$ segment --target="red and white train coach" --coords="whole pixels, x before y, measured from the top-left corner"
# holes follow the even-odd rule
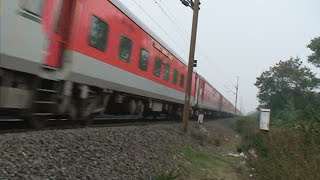
[[[29,120],[30,124],[34,126],[43,126],[48,118],[59,115],[67,116],[71,119],[81,119],[85,122],[90,122],[91,116],[95,114],[138,115],[136,116],[165,114],[175,116],[181,116],[186,82],[187,68],[178,55],[135,16],[118,0],[0,0],[0,24],[1,54],[0,67],[0,114],[18,115]],[[194,114],[202,111],[207,114],[232,114],[232,104],[228,101],[203,78],[196,73],[193,73],[191,100]]]

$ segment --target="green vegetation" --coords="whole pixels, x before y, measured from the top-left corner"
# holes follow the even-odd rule
[[[299,58],[291,58],[285,61],[281,61],[267,71],[263,72],[257,79],[255,84],[259,90],[258,97],[260,101],[260,108],[271,108],[271,128],[270,132],[261,131],[259,128],[259,114],[238,118],[232,125],[233,129],[241,135],[241,144],[227,138],[223,135],[216,134],[213,136],[200,127],[191,129],[190,134],[193,140],[197,142],[200,146],[194,149],[188,148],[178,149],[179,155],[173,158],[180,174],[179,179],[221,179],[248,178],[248,172],[254,175],[254,179],[297,179],[299,180],[320,179],[320,173],[319,169],[320,161],[320,96],[319,90],[320,84],[320,79],[307,67],[301,62]],[[312,40],[308,47],[314,53],[308,57],[308,61],[317,67],[320,67],[320,37]],[[242,160],[225,154],[232,151],[243,152],[249,157],[246,161],[246,166],[240,163]],[[170,172],[162,173],[153,178],[157,180],[167,180],[176,179],[174,171]],[[251,171],[247,168],[249,166],[255,169]],[[216,150],[208,149],[213,146]]]
[[[320,80],[312,70],[301,63],[300,58],[291,58],[285,61],[281,61],[267,71],[263,72],[257,79],[255,84],[259,90],[258,97],[260,101],[260,107],[272,109],[272,123],[275,125],[280,125],[290,123],[301,120],[308,121],[316,121],[320,122],[320,95],[319,90],[320,84]],[[307,47],[314,52],[308,57],[308,61],[318,67],[320,67],[320,37],[313,39]]]
[[[259,156],[266,156],[265,148],[264,146],[266,142],[265,135],[264,133],[259,130],[258,117],[257,115],[251,115],[253,116],[249,116],[241,117],[232,125],[236,132],[240,133],[242,137],[242,142],[240,146],[238,149],[239,152],[247,152],[251,149],[255,149],[259,154]]]
[[[181,149],[181,158],[177,160],[177,164],[183,173],[185,178],[190,179],[219,179],[222,177],[228,179],[227,175],[233,173],[237,167],[236,166],[238,163],[235,158],[227,156],[222,156],[215,153],[211,153],[202,151],[196,151],[189,149]]]
[[[307,47],[312,51],[313,51],[313,55],[312,53],[308,58],[308,61],[313,64],[317,67],[320,67],[320,37],[316,37],[318,38],[314,38],[311,42]]]
[[[298,123],[290,127],[284,127],[278,128],[271,132],[269,136],[266,139],[263,149],[266,156],[259,159],[254,160],[252,164],[256,169],[258,179],[320,179],[320,173],[318,168],[320,161],[320,155],[319,127],[318,125],[307,123]]]
[[[286,61],[281,61],[273,67],[272,67],[267,71],[263,72],[260,77],[257,78],[256,86],[258,87],[259,91],[258,97],[260,101],[261,107],[270,108],[272,111],[272,123],[277,124],[284,124],[301,119],[308,120],[315,120],[320,121],[320,113],[319,109],[320,103],[320,97],[317,91],[320,85],[320,81],[310,69],[303,65],[299,58],[291,58]]]
[[[161,172],[157,174],[157,175],[152,178],[152,180],[174,180],[178,179],[178,178],[180,175],[180,173],[178,173],[174,170],[172,170],[168,172]]]
[[[197,129],[192,129],[190,130],[190,134],[194,139],[198,141],[199,145],[204,146],[205,144],[208,140],[208,134],[204,132],[198,127]]]
[[[248,173],[249,171],[245,163],[245,159],[240,157],[235,157],[228,154],[236,151],[237,147],[240,143],[240,139],[236,138],[234,131],[221,128],[222,129],[217,128],[217,129],[213,131],[209,127],[203,126],[195,126],[190,129],[190,136],[195,143],[195,146],[181,147],[177,148],[177,154],[174,158],[174,163],[181,174],[181,179],[189,179],[206,180],[211,179],[215,180],[230,179],[240,179],[243,177],[248,177]],[[229,123],[224,122],[227,127]]]
[[[312,70],[301,63],[300,58],[291,58],[285,61],[281,61],[267,71],[263,72],[257,79],[255,84],[259,90],[258,97],[260,101],[260,108],[271,108],[271,128],[270,132],[263,132],[258,129],[258,116],[241,117],[233,124],[233,128],[242,135],[242,143],[238,149],[251,155],[249,163],[254,169],[255,179],[320,179],[320,172],[318,168],[320,163],[320,92],[319,94],[320,80]],[[308,57],[308,61],[317,67],[320,67],[320,37],[312,40],[308,47],[314,52]]]
[[[257,119],[255,120],[251,117],[243,117],[234,124],[234,128],[243,135],[243,140],[240,149],[247,152],[254,148],[258,158],[251,157],[249,164],[255,168],[255,173],[256,179],[320,179],[320,173],[318,169],[320,161],[320,124],[318,123],[308,122],[302,121],[280,126],[273,127],[268,134],[262,132],[258,130]]]

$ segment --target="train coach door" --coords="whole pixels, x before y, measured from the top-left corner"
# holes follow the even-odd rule
[[[202,104],[203,104],[204,93],[204,89],[205,83],[201,78],[200,80],[200,84],[198,97],[199,95],[200,97],[199,103]]]
[[[73,0],[46,0],[43,10],[43,29],[48,41],[46,53],[44,59],[44,66],[50,69],[56,69],[61,67],[62,63],[62,57],[64,49],[68,43],[69,33],[71,29],[71,24],[73,12],[73,8],[75,1]]]
[[[199,77],[196,73],[195,78],[195,87],[194,85],[195,89],[195,105],[198,106],[198,102],[199,90]]]
[[[223,101],[223,97],[220,93],[219,98],[219,111],[222,111]]]

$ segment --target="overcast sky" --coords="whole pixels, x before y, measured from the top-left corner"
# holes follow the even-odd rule
[[[298,56],[306,63],[306,58],[311,52],[305,47],[313,37],[320,36],[320,0],[202,0],[199,21],[198,35],[196,53],[196,59],[198,59],[198,67],[195,69],[203,76],[226,97],[233,103],[236,97],[228,89],[234,90],[231,87],[236,84],[236,76],[240,76],[239,105],[243,111],[248,112],[254,109],[258,106],[258,100],[256,97],[258,90],[254,85],[257,76],[280,60],[285,60],[293,56]],[[180,0],[120,0],[136,15],[148,26],[174,49],[187,61],[189,49],[189,43],[192,19],[192,10],[182,5]],[[314,71],[320,74],[318,69],[314,68],[310,65]]]

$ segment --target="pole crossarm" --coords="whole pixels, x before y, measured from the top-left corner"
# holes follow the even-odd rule
[[[188,7],[189,7],[194,10],[194,8],[195,4],[193,0],[180,0],[182,3],[184,5]],[[199,1],[199,5],[201,4]],[[197,8],[201,9],[199,7]]]

